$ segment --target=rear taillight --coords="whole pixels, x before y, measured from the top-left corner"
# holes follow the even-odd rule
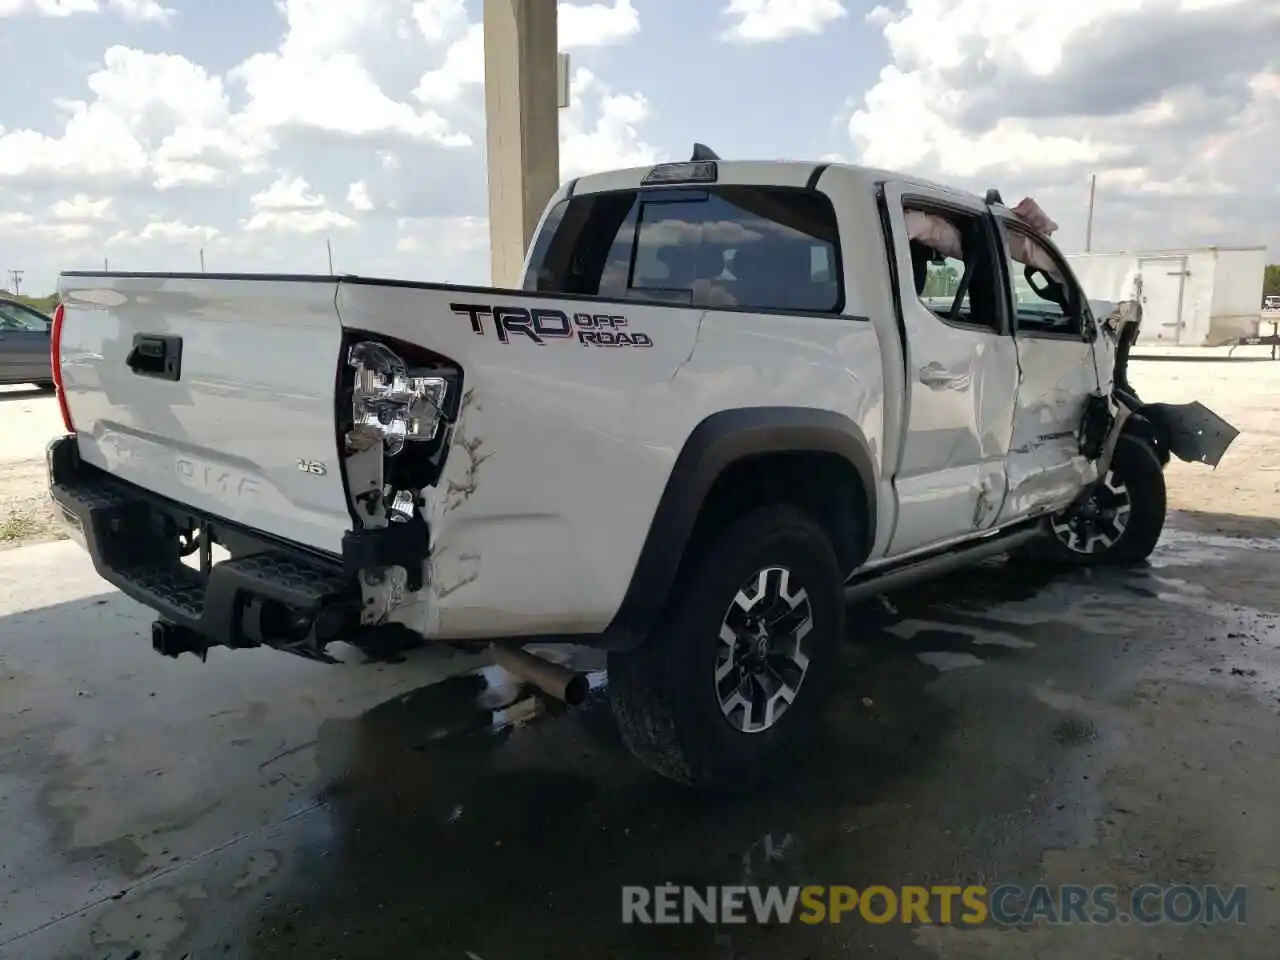
[[[65,307],[61,303],[56,306],[53,316],[50,347],[51,353],[51,370],[59,409],[64,426],[68,433],[74,433],[75,429],[67,403],[61,368],[61,344]]]
[[[448,383],[444,377],[429,375],[411,375],[405,360],[383,343],[366,339],[350,346],[347,363],[354,368],[352,426],[346,437],[348,447],[355,450],[366,449],[378,442],[383,443],[387,456],[400,454],[406,442],[422,442],[435,440],[441,422]]]

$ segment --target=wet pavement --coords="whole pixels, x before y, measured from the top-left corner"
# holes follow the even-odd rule
[[[584,710],[552,706],[499,670],[455,654],[401,664],[328,667],[261,650],[166,661],[150,653],[146,612],[98,582],[74,546],[54,543],[0,554],[0,958],[114,960],[235,958],[523,960],[527,958],[887,958],[1274,957],[1280,917],[1280,817],[1274,813],[1280,780],[1280,529],[1265,520],[1225,526],[1212,517],[1177,516],[1151,565],[1138,570],[1058,573],[1000,561],[853,611],[838,695],[803,767],[789,780],[752,798],[702,799],[646,774],[622,750],[603,704],[604,674]],[[636,927],[620,924],[620,887],[629,884],[952,884],[1051,883],[1248,885],[1248,924],[968,929],[890,924]]]

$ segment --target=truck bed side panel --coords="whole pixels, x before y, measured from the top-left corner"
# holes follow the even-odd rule
[[[694,351],[702,309],[532,295],[519,292],[343,281],[337,298],[343,327],[386,335],[429,348],[461,364],[465,397],[442,480],[426,499],[433,544],[430,580],[419,603],[402,607],[404,621],[430,636],[457,639],[492,635],[496,628],[508,633],[594,632],[607,626],[622,600],[668,476],[698,413],[672,379]],[[551,311],[569,319],[566,335],[497,334],[492,311],[504,307]],[[581,333],[628,333],[634,343],[617,346],[595,345]],[[475,331],[467,309],[484,307]],[[554,334],[560,321],[547,318],[542,327]]]

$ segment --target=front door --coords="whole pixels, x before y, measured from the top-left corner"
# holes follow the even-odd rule
[[[1080,454],[1079,430],[1089,397],[1109,389],[1111,374],[1102,375],[1096,366],[1094,322],[1088,311],[1086,299],[1062,256],[1052,244],[1012,217],[996,216],[1006,265],[1005,294],[1011,305],[1018,362],[1021,372],[1008,466],[1009,491],[999,520],[1010,522],[1064,506],[1097,474],[1093,463]]]
[[[1007,307],[1001,298],[997,254],[991,223],[983,206],[940,191],[931,191],[912,185],[887,184],[884,191],[900,288],[906,362],[905,432],[895,473],[898,513],[888,550],[893,557],[948,542],[993,525],[1001,509],[1006,491],[1005,463],[1011,435],[1017,371],[1015,351],[1007,326]]]

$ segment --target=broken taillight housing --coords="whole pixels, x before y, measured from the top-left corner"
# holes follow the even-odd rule
[[[448,384],[443,377],[410,375],[406,362],[386,345],[375,341],[362,341],[350,346],[347,364],[355,369],[352,397],[353,426],[346,435],[348,447],[354,450],[365,450],[380,442],[384,444],[387,456],[397,455],[407,442],[433,440],[441,426],[442,410]]]

